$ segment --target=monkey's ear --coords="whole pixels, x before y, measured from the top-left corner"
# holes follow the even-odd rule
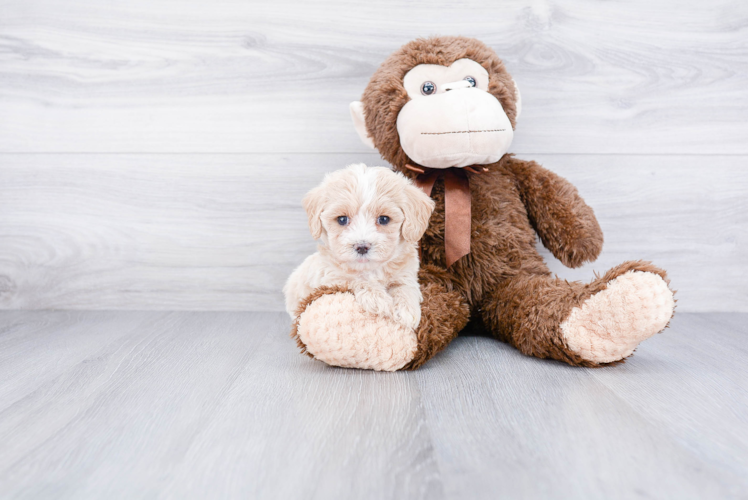
[[[318,186],[307,193],[302,201],[302,205],[307,214],[310,231],[314,239],[319,239],[321,236],[323,228],[321,218],[321,214],[323,210],[325,200],[324,189],[322,186]]]
[[[404,190],[405,198],[405,202],[402,208],[404,213],[404,221],[401,230],[403,238],[410,243],[417,243],[421,238],[428,227],[431,215],[435,206],[435,202],[419,188],[408,182]]]
[[[350,104],[350,111],[354,126],[359,136],[363,143],[373,149],[376,149],[372,139],[369,135],[366,127],[363,103],[360,101],[355,101]]]
[[[512,81],[514,85],[516,100],[516,112],[515,121],[518,119],[521,113],[522,105],[522,100],[520,91],[516,82],[513,78]]]

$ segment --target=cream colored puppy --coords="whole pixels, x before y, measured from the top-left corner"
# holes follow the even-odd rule
[[[312,236],[320,241],[318,252],[308,257],[290,276],[284,288],[287,312],[295,319],[300,302],[318,287],[341,285],[352,290],[357,301],[365,311],[392,318],[406,327],[416,328],[420,322],[422,297],[417,278],[419,263],[417,244],[427,227],[435,203],[403,175],[383,167],[368,167],[363,164],[356,164],[327,175],[321,184],[306,195],[302,203],[308,216]]]

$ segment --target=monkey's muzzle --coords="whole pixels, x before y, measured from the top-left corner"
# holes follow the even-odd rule
[[[441,169],[452,167],[461,167],[478,164],[489,164],[498,161],[508,150],[513,138],[512,126],[499,101],[491,94],[478,88],[460,88],[423,98],[412,99],[403,106],[397,118],[397,128],[403,150],[413,161],[426,167]]]

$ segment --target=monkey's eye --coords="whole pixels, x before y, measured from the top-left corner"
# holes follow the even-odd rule
[[[348,216],[340,216],[336,218],[339,225],[344,226],[348,224],[349,220]]]
[[[471,76],[466,76],[464,79],[464,80],[469,82],[471,86],[472,87],[476,87],[476,80]]]
[[[435,93],[436,91],[436,86],[433,82],[429,81],[423,83],[421,87],[421,91],[423,95],[430,95]]]
[[[390,218],[391,217],[387,216],[382,215],[384,216],[379,216],[377,222],[381,225],[386,225],[390,222]]]

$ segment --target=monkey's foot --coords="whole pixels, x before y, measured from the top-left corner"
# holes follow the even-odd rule
[[[606,288],[589,297],[580,307],[575,307],[559,327],[569,348],[585,360],[597,363],[608,363],[618,361],[632,354],[640,342],[662,331],[667,325],[673,314],[675,303],[673,293],[660,275],[654,272],[645,272],[638,270],[630,270],[607,282]]]
[[[292,335],[297,341],[302,350],[314,358],[334,366],[382,371],[395,371],[402,368],[415,357],[417,349],[417,338],[414,330],[403,326],[393,319],[374,315],[363,310],[350,291],[338,288],[323,288],[316,291],[304,301],[292,329]]]

